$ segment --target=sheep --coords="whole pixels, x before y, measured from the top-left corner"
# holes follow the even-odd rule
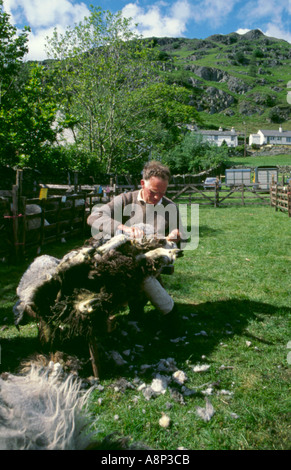
[[[79,335],[87,338],[88,342],[94,375],[98,377],[98,352],[95,338],[109,331],[116,314],[131,301],[137,298],[146,296],[161,313],[166,314],[172,310],[174,301],[160,284],[157,279],[163,267],[172,263],[183,253],[174,243],[170,243],[163,239],[132,240],[125,235],[120,234],[103,244],[92,239],[79,249],[69,252],[61,260],[45,255],[37,257],[24,274],[17,289],[18,301],[14,306],[15,322],[18,327],[26,314],[35,318],[38,322],[40,339],[45,343],[53,343],[60,333],[60,327],[70,336]]]
[[[42,209],[39,205],[35,204],[27,204],[25,208],[25,213],[27,216],[31,216],[42,213]],[[32,218],[28,217],[27,226],[27,230],[32,230],[37,229],[41,227],[41,216],[37,217]],[[48,227],[49,223],[45,218],[44,223],[44,225]]]

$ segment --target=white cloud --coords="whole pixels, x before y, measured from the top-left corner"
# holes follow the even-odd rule
[[[252,22],[256,22],[259,20],[266,18],[280,18],[285,7],[284,3],[280,0],[251,0],[246,2],[242,8],[240,8],[238,16],[242,18],[245,21]]]
[[[73,24],[81,19],[90,12],[87,7],[83,2],[75,3],[69,0],[4,0],[4,4],[5,10],[12,14],[14,21],[19,22],[26,22],[33,28],[47,27],[58,24],[66,25]]]
[[[82,21],[84,17],[89,15],[90,11],[82,1],[77,3],[70,0],[3,0],[4,10],[11,15],[11,22],[22,29],[24,25],[30,26],[32,31],[29,36],[29,52],[27,56],[27,60],[44,60],[46,57],[45,49],[46,37],[51,35],[55,27],[59,32],[63,33],[68,26],[72,26],[76,23]]]
[[[266,32],[264,34],[268,36],[273,37],[280,39],[282,39],[290,43],[291,43],[291,34],[289,30],[287,31],[285,30],[283,25],[279,24],[269,23],[266,28]]]
[[[236,5],[241,0],[177,0],[172,3],[159,1],[145,7],[139,5],[138,1],[127,4],[123,9],[122,12],[125,17],[131,17],[134,23],[138,23],[137,32],[146,37],[153,36],[166,36],[175,37],[185,35],[190,24],[194,30],[196,25],[206,23],[211,24],[212,28],[222,25],[225,22]]]
[[[236,32],[238,34],[243,35],[250,31],[250,29],[239,28]]]
[[[200,23],[207,21],[207,22],[211,22],[212,27],[216,27],[222,24],[227,21],[229,15],[233,10],[236,4],[240,0],[203,0],[192,6],[191,11],[191,17],[196,21]]]
[[[61,34],[65,33],[65,28],[60,25],[56,25],[48,28],[41,28],[34,31],[34,29],[29,35],[29,53],[25,56],[25,60],[37,60],[41,61],[47,59],[46,49],[47,37],[52,37],[55,27]]]
[[[181,36],[185,33],[187,21],[190,19],[190,3],[186,0],[177,0],[173,5],[169,6],[164,10],[165,4],[161,2],[145,7],[138,6],[138,3],[128,3],[122,10],[123,17],[132,18],[134,24],[138,23],[137,32],[145,37],[149,37],[153,36],[160,37],[165,36],[174,37]]]

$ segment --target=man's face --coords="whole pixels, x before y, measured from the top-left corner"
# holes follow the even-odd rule
[[[158,177],[153,176],[146,180],[141,180],[142,191],[142,196],[145,202],[149,204],[157,204],[160,199],[165,195],[167,189],[168,183],[168,181]]]

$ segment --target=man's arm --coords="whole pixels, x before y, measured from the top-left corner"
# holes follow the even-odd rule
[[[117,195],[113,200],[106,204],[102,205],[96,204],[98,205],[94,206],[91,213],[87,219],[87,223],[92,227],[92,235],[95,236],[102,231],[104,237],[109,238],[114,235],[119,226],[122,222],[122,218],[123,202],[122,195]]]

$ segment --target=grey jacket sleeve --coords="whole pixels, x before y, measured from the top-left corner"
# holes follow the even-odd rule
[[[90,215],[87,220],[87,222],[91,227],[91,233],[94,238],[100,238],[102,237],[110,239],[115,233],[118,227],[122,222],[123,200],[122,194],[117,196],[113,200],[106,204],[98,204],[94,206]]]

